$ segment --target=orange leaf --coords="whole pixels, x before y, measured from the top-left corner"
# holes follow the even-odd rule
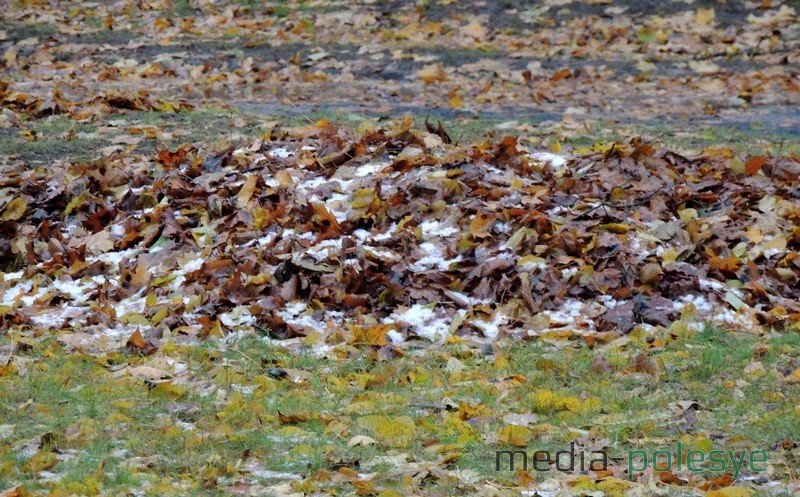
[[[166,168],[171,168],[176,166],[180,164],[185,160],[187,152],[185,149],[181,148],[174,152],[170,152],[170,151],[166,149],[159,151],[157,155],[155,160]]]
[[[482,238],[486,237],[490,235],[489,230],[495,218],[490,215],[485,215],[479,214],[474,217],[470,223],[470,232],[473,237],[478,238]]]
[[[558,80],[569,78],[571,75],[571,71],[568,69],[563,69],[558,71],[557,71],[551,76],[550,81],[553,82],[560,81]]]
[[[764,156],[752,156],[746,161],[745,166],[745,171],[747,175],[752,175],[759,171],[766,163],[768,158]]]
[[[709,264],[711,268],[716,269],[722,272],[734,273],[738,270],[739,264],[739,260],[735,257],[729,257],[725,258],[717,256],[709,258]]]
[[[314,213],[313,221],[319,226],[323,227],[325,233],[331,232],[330,234],[337,236],[341,233],[341,228],[335,216],[328,210],[324,204],[317,203],[313,203],[312,206]]]
[[[129,347],[142,348],[146,345],[146,341],[138,329],[128,338],[127,344]]]
[[[247,206],[250,199],[255,191],[259,175],[252,175],[247,177],[247,179],[237,195],[237,207],[241,209]]]

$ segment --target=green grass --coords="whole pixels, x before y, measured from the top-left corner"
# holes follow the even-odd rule
[[[135,153],[152,154],[163,148],[175,148],[184,143],[193,143],[204,152],[212,153],[263,136],[267,123],[276,121],[284,128],[304,126],[323,119],[336,123],[356,134],[366,126],[379,127],[386,122],[387,117],[356,110],[337,108],[292,109],[280,107],[264,109],[265,114],[228,108],[203,107],[191,111],[176,113],[166,113],[150,111],[133,111],[114,114],[90,124],[77,123],[62,115],[27,121],[24,126],[35,133],[33,140],[23,138],[18,128],[0,129],[0,156],[17,157],[33,164],[46,164],[56,160],[86,161],[98,156],[101,149],[113,144],[113,139],[127,133],[129,128],[145,128],[158,131],[158,136],[141,134],[142,140],[130,150]],[[535,148],[547,148],[553,143],[558,142],[580,153],[589,151],[594,144],[628,140],[633,136],[643,135],[654,138],[665,147],[679,152],[696,153],[705,148],[726,148],[743,157],[760,154],[783,155],[800,154],[800,145],[791,137],[759,131],[745,133],[727,128],[698,128],[695,133],[688,134],[668,125],[645,126],[637,125],[611,132],[609,127],[596,123],[578,136],[533,121],[517,118],[518,125],[526,127],[527,131],[498,128],[508,120],[495,117],[468,117],[446,112],[438,115],[417,114],[412,117],[421,128],[426,118],[435,124],[439,119],[455,143],[466,144],[522,133],[522,144]]]
[[[506,424],[502,419],[505,414],[532,412],[539,418],[530,428],[537,434],[529,441],[528,450],[561,450],[583,430],[610,441],[612,456],[631,449],[658,448],[659,440],[682,440],[692,445],[716,433],[713,447],[763,449],[778,457],[773,448],[788,434],[800,432],[800,421],[794,401],[799,388],[781,382],[774,372],[790,362],[800,339],[796,332],[761,337],[709,328],[650,352],[665,368],[656,377],[630,370],[643,341],[612,349],[571,346],[560,348],[542,343],[507,344],[497,357],[468,353],[458,345],[397,358],[390,362],[374,360],[361,350],[345,361],[302,353],[297,355],[254,336],[227,348],[214,340],[194,347],[172,347],[170,356],[187,365],[194,379],[187,384],[149,389],[144,383],[125,375],[115,375],[107,366],[124,360],[146,364],[146,358],[128,357],[101,359],[64,351],[50,339],[18,355],[21,371],[1,377],[3,424],[15,425],[14,433],[0,440],[0,486],[22,483],[32,491],[44,491],[52,484],[42,483],[19,447],[44,434],[48,444],[37,450],[42,458],[55,448],[71,456],[46,470],[61,476],[60,486],[74,492],[91,494],[94,484],[105,489],[160,488],[159,484],[178,485],[186,474],[203,474],[206,482],[195,477],[189,491],[205,495],[219,483],[240,473],[230,462],[244,457],[270,470],[310,476],[357,460],[367,461],[397,453],[413,454],[416,461],[436,461],[436,453],[425,449],[432,442],[455,450],[469,438],[492,450],[504,447],[502,441],[489,442]],[[361,417],[373,415],[406,416],[414,420],[414,434],[404,442],[360,423]],[[672,407],[677,400],[693,400],[700,404],[694,425],[683,431],[683,420]],[[762,347],[765,373],[758,377],[743,373],[757,347]],[[275,379],[266,372],[270,368],[284,368],[292,374],[303,371],[307,379],[299,383]],[[592,361],[600,353],[615,369],[608,374],[592,371]],[[468,407],[483,409],[479,424],[468,424],[461,411]],[[373,436],[378,444],[351,447],[346,443],[355,435]],[[132,457],[151,457],[148,467],[136,471],[124,463]],[[384,464],[375,482],[391,489],[397,485],[379,476],[395,469]],[[253,392],[238,393],[234,385],[256,385]],[[499,474],[497,480],[515,481],[514,474]],[[461,371],[447,369],[459,357]],[[733,395],[730,382],[738,382],[740,393]],[[193,424],[193,431],[178,427],[178,422]]]

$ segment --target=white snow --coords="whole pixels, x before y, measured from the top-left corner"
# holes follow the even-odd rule
[[[31,290],[33,285],[29,279],[16,284],[2,293],[2,300],[0,300],[0,305],[9,306],[13,306],[15,301],[16,300]]]
[[[354,173],[356,177],[364,177],[375,173],[381,170],[391,164],[387,162],[377,162],[375,163],[369,163],[362,165],[356,169],[355,173]]]
[[[481,330],[485,337],[492,340],[496,339],[499,333],[499,327],[505,324],[508,320],[509,317],[499,312],[495,312],[492,321],[476,320],[470,322]]]
[[[290,151],[283,147],[279,147],[271,150],[267,152],[267,155],[274,158],[287,158],[294,155],[294,152]]]
[[[713,306],[704,296],[688,294],[688,295],[683,296],[677,301],[673,303],[673,307],[677,310],[680,310],[688,304],[693,304],[697,311],[703,313],[709,313],[713,310]]]
[[[420,336],[434,342],[442,343],[449,334],[449,323],[428,306],[417,304],[414,305],[401,312],[395,311],[388,317],[383,320],[384,323],[390,323],[401,322],[405,323],[413,328],[415,333]]]
[[[307,328],[319,332],[327,329],[327,323],[319,321],[310,315],[304,313],[307,309],[307,303],[300,301],[294,301],[286,304],[285,308],[277,313],[287,324],[298,327]]]
[[[22,278],[24,273],[23,269],[12,273],[0,273],[0,282],[8,282],[17,280]]]
[[[85,302],[88,297],[83,293],[91,286],[88,284],[83,284],[73,281],[67,282],[60,280],[54,280],[52,286],[58,291],[72,299],[77,303]]]
[[[578,268],[574,266],[572,266],[564,269],[562,269],[561,274],[562,272],[562,277],[564,280],[568,280],[574,275],[578,272]]]
[[[532,159],[539,162],[548,162],[554,169],[559,169],[565,166],[567,162],[566,158],[549,152],[534,152],[528,155]]]
[[[319,262],[325,260],[331,255],[335,256],[342,248],[341,239],[327,239],[329,240],[324,240],[317,244],[307,249],[306,253]]]
[[[418,248],[427,254],[422,258],[411,264],[410,268],[415,271],[441,270],[440,271],[448,270],[452,264],[460,262],[462,258],[460,255],[448,260],[444,258],[444,254],[442,248],[429,242],[423,242]]]
[[[241,326],[252,326],[257,322],[257,318],[250,313],[248,306],[238,306],[223,314],[220,317],[221,322],[226,326],[230,328]]]
[[[400,258],[398,254],[394,253],[393,251],[382,247],[377,247],[367,246],[363,248],[368,252],[383,260],[397,260]]]
[[[363,229],[356,229],[352,234],[362,242],[371,240],[374,241],[382,241],[390,238],[394,235],[397,228],[397,224],[393,223],[384,233],[372,234],[368,231]]]
[[[459,229],[450,225],[439,222],[440,221],[424,221],[419,225],[423,235],[423,238],[428,239],[432,237],[448,237],[460,233]]]

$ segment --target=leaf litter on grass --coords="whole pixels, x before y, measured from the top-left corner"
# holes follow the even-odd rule
[[[629,125],[686,118],[765,125],[792,133],[799,86],[793,64],[799,44],[795,8],[765,1],[733,7],[666,4],[656,13],[631,5],[545,3],[532,9],[515,2],[480,4],[464,0],[418,4],[282,4],[163,2],[105,4],[13,3],[0,33],[5,80],[0,83],[0,134],[4,152],[0,169],[0,380],[3,386],[0,485],[8,496],[40,491],[55,495],[309,494],[438,495],[649,495],[684,491],[726,496],[796,492],[798,349],[798,156],[790,140],[751,150],[739,144],[706,146],[694,153],[676,152],[646,138],[561,147],[598,125],[596,113]],[[629,481],[624,464],[584,475],[503,474],[466,476],[455,465],[469,440],[492,448],[545,446],[559,450],[571,442],[623,450],[679,439],[693,447],[763,448],[771,453],[767,474],[711,475],[648,471]],[[355,130],[322,121],[291,129],[270,119],[256,140],[246,120],[201,109],[222,102],[286,110],[306,102],[389,115],[442,109],[458,119],[488,110],[503,117],[488,141],[470,143],[434,119],[417,128],[410,119],[365,123]],[[557,120],[537,128],[522,118],[526,113]],[[205,118],[209,134],[182,130],[184,121],[200,129]],[[224,132],[224,147],[205,141]]]
[[[23,372],[30,363],[17,348],[53,331],[64,350],[119,362],[120,350],[144,357],[112,366],[114,378],[138,380],[168,396],[185,397],[187,390],[202,393],[209,386],[170,351],[217,338],[233,346],[245,336],[258,335],[300,353],[344,359],[363,349],[386,359],[455,343],[478,353],[492,344],[539,340],[567,348],[576,343],[621,345],[646,336],[653,352],[710,324],[757,333],[797,327],[797,181],[774,173],[778,163],[795,168],[798,158],[771,156],[749,174],[735,173],[730,158],[706,155],[685,157],[638,140],[601,147],[591,154],[558,156],[524,148],[512,137],[465,147],[445,143],[438,135],[413,128],[410,118],[355,134],[325,122],[275,132],[244,147],[202,157],[193,147],[161,151],[153,157],[124,155],[30,170],[21,162],[5,165],[2,212],[9,241],[2,254],[2,330],[15,341],[4,367]],[[383,445],[403,449],[416,434],[414,417],[380,414],[360,418],[360,429]],[[593,412],[592,401],[539,389],[531,398],[533,408],[552,415]],[[664,367],[643,351],[629,364],[630,373],[658,377]],[[284,435],[302,442],[309,433],[291,426],[311,419],[301,412],[286,418],[281,412]],[[505,428],[498,441],[516,446],[534,435],[529,428]],[[362,388],[385,384],[395,371],[363,376]],[[470,374],[457,355],[445,361],[451,375]],[[412,369],[407,378],[424,384],[431,373]],[[785,385],[795,384],[796,371],[784,369]],[[453,433],[475,436],[474,430],[461,427]],[[292,372],[286,374],[294,382],[308,382]]]

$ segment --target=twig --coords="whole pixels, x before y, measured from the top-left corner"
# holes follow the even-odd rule
[[[251,362],[259,369],[263,372],[266,370],[256,361],[236,347],[235,346],[230,348],[230,350],[232,350],[238,353]]]

